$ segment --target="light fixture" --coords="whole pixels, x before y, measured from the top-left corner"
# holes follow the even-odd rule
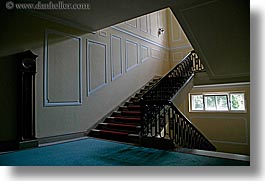
[[[163,33],[164,35],[165,30],[162,28],[158,28],[158,36],[162,35]]]

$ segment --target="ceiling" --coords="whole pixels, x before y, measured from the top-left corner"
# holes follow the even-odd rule
[[[64,3],[70,2],[79,3],[87,3],[91,6],[89,10],[51,10],[31,11],[32,14],[49,20],[58,22],[87,31],[92,32],[133,18],[156,11],[176,4],[176,0],[75,0],[77,1],[69,0],[64,0]],[[45,2],[44,0],[40,2]]]
[[[188,5],[187,4],[177,8],[172,8],[173,13],[175,14],[195,50],[200,56],[210,78],[218,80],[219,79],[227,80],[236,79],[240,81],[250,81],[250,6],[249,1],[243,1],[239,3],[237,0],[209,0],[205,1],[198,1]]]

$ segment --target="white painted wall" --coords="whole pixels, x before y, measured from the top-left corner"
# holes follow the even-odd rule
[[[199,93],[197,94],[208,92],[244,92],[245,94],[246,108],[246,112],[242,113],[230,112],[189,112],[189,103],[188,96],[180,107],[181,111],[191,120],[193,124],[199,128],[209,139],[216,147],[217,151],[235,153],[249,155],[250,153],[250,83],[242,84],[232,84],[219,84],[212,85],[196,86],[192,89],[190,93]]]
[[[37,62],[36,87],[36,134],[37,138],[41,138],[80,132],[85,131],[90,128],[109,112],[156,75],[162,75],[168,71],[174,64],[183,57],[180,56],[172,58],[171,52],[181,53],[183,49],[183,39],[180,41],[171,42],[172,33],[181,31],[175,19],[170,19],[171,13],[169,8],[161,11],[142,16],[96,32],[94,34],[65,26],[32,16],[25,13],[15,12],[12,16],[5,14],[9,21],[2,22],[5,34],[1,43],[0,60],[3,65],[9,60],[4,56],[30,49],[38,55]],[[12,106],[5,106],[11,109],[1,113],[5,119],[4,123],[0,126],[1,132],[1,141],[10,140],[15,140],[16,124],[16,116],[11,116],[10,112],[16,112],[16,102],[12,101]],[[164,34],[158,36],[158,28],[162,28],[165,30]],[[1,97],[2,102],[7,102],[11,99],[4,96]],[[9,87],[5,86],[5,92],[11,92],[12,86]],[[2,81],[9,81],[8,77]],[[11,26],[10,22],[15,22]],[[184,33],[180,33],[182,37]],[[189,43],[185,41],[185,45]]]
[[[81,132],[85,131],[90,128],[109,112],[156,75],[162,75],[168,71],[172,65],[170,54],[171,49],[169,38],[172,30],[181,31],[174,20],[168,21],[170,13],[169,9],[164,10],[147,15],[98,31],[93,34],[89,33],[78,35],[70,33],[64,30],[56,29],[45,29],[45,46],[34,50],[39,56],[38,62],[37,87],[37,108],[36,119],[37,123],[36,132],[38,138]],[[158,30],[161,26],[166,32],[158,37]],[[175,27],[171,27],[167,22],[174,23]],[[178,42],[174,42],[174,46],[178,47]]]

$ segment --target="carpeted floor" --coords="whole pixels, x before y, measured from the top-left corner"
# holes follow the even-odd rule
[[[249,162],[240,161],[210,157],[194,155],[176,152],[134,146],[118,143],[88,138],[87,139],[48,146],[38,148],[19,151],[0,155],[0,166],[73,166],[248,166]]]

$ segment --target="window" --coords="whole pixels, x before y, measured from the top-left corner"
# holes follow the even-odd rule
[[[192,98],[192,110],[203,110],[204,109],[203,106],[203,95],[193,95],[191,96]]]
[[[244,93],[231,93],[230,96],[231,106],[231,110],[241,111],[245,111],[245,102]]]
[[[231,111],[237,112],[238,111],[246,111],[245,104],[245,98],[244,93],[241,93],[225,92],[223,93],[212,93],[194,94],[190,94],[190,111],[222,111],[226,112]]]
[[[205,106],[205,110],[209,110],[209,111],[213,110],[220,111],[227,111],[228,109],[228,102],[227,95],[205,95],[204,98]]]

